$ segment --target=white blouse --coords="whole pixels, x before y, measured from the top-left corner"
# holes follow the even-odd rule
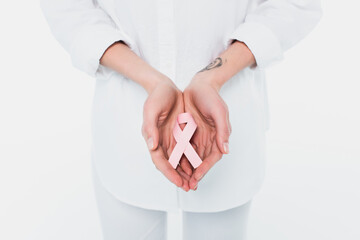
[[[251,199],[259,190],[263,181],[265,166],[265,133],[268,126],[268,118],[266,90],[264,70],[272,64],[282,59],[284,52],[296,44],[312,30],[321,17],[320,0],[117,0],[41,0],[41,6],[54,36],[71,56],[73,66],[96,78],[96,83],[92,112],[92,161],[99,176],[106,189],[123,202],[144,208],[169,211],[179,209],[196,212],[212,212],[224,210],[241,205]],[[116,41],[122,40],[139,56],[152,66],[172,79],[180,90],[184,89],[197,71],[206,66],[228,47],[233,38],[245,43],[255,56],[257,66],[240,71],[223,85],[220,94],[228,106],[232,132],[229,141],[230,154],[226,155],[210,169],[200,182],[197,190],[186,192],[174,185],[154,166],[145,142],[141,134],[143,104],[147,96],[146,91],[137,83],[114,71],[99,64],[99,60],[106,48]]]

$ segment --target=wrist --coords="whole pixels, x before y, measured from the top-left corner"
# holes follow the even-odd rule
[[[224,77],[217,71],[213,70],[215,71],[212,71],[198,72],[191,82],[192,83],[199,84],[197,83],[203,84],[207,84],[218,92],[219,92],[222,86],[226,81]]]
[[[237,41],[233,41],[229,48],[223,52],[213,61],[207,66],[201,70],[197,74],[196,80],[201,79],[214,88],[219,91],[224,84],[236,74],[241,71],[245,68],[256,64],[254,56],[249,49],[243,42]]]
[[[212,87],[218,91],[220,91],[221,88],[226,81],[231,78],[232,71],[231,71],[228,56],[223,54],[220,55],[220,56],[215,59],[208,65],[197,73],[195,79],[197,80],[201,79],[204,83],[208,84]]]
[[[211,77],[210,75],[208,82],[210,85],[212,87],[218,91],[216,92],[219,92],[221,88],[228,79],[228,77],[222,72],[218,71],[214,71],[212,75]]]
[[[154,72],[153,74],[149,75],[148,74],[147,81],[142,84],[142,86],[147,92],[149,95],[159,84],[163,83],[167,83],[172,82],[168,77],[164,75],[159,72]]]

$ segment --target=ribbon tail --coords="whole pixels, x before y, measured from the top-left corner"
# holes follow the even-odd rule
[[[189,143],[186,148],[184,152],[185,155],[193,167],[196,168],[202,163],[202,161],[198,154],[197,154],[195,150],[190,143]]]
[[[182,147],[181,144],[178,143],[173,150],[169,158],[169,162],[174,169],[176,169],[176,168],[180,161],[181,157],[183,153]]]

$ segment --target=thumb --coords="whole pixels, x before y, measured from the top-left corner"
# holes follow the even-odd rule
[[[159,139],[159,134],[158,130],[156,126],[147,124],[143,124],[142,130],[142,134],[146,142],[149,149],[150,150],[154,150],[157,148]]]
[[[215,113],[213,117],[215,123],[216,133],[216,139],[217,145],[220,150],[223,154],[228,154],[229,152],[229,139],[231,126],[229,126],[229,123],[226,110],[220,110],[222,108],[218,108],[219,110]]]
[[[149,149],[150,150],[154,150],[157,148],[159,140],[159,131],[157,125],[157,118],[156,114],[150,113],[148,114],[144,112],[144,116],[142,128],[142,134],[146,142]]]

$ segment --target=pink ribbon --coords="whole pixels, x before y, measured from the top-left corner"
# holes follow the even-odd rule
[[[194,168],[197,168],[202,162],[202,161],[190,143],[190,140],[196,130],[197,126],[191,114],[189,113],[182,113],[177,116],[177,120],[173,129],[173,135],[177,143],[172,152],[170,156],[169,161],[173,168],[175,169],[179,163],[183,153],[184,153],[187,158]],[[183,123],[187,123],[184,129],[182,131],[179,125]]]

